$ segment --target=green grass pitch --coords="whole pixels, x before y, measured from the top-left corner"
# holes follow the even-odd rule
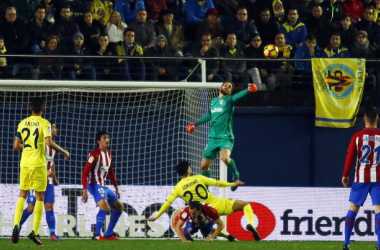
[[[56,250],[124,250],[128,249],[137,250],[206,250],[245,250],[250,249],[254,250],[258,249],[273,250],[281,249],[292,250],[319,250],[342,249],[342,242],[322,242],[300,241],[263,241],[259,242],[247,241],[232,242],[224,241],[220,241],[206,242],[202,240],[197,240],[191,243],[183,243],[178,240],[133,240],[109,241],[93,241],[89,239],[66,239],[60,242],[51,242],[46,238],[42,238],[43,246],[38,246],[28,239],[23,237],[17,244],[12,243],[9,238],[0,238],[0,250],[16,249],[29,250],[35,249]],[[376,242],[352,242],[351,247],[352,250],[374,250]]]

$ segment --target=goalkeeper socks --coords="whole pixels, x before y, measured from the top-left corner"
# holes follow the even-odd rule
[[[122,213],[123,212],[121,212],[114,210],[111,213],[110,222],[108,226],[107,230],[104,235],[106,238],[111,236],[114,228],[120,217]]]
[[[357,213],[351,210],[349,210],[346,216],[345,221],[345,238],[344,245],[346,245],[350,244],[350,239],[355,222],[355,219],[357,215]]]
[[[24,207],[24,206],[26,199],[22,197],[19,197],[18,201],[17,201],[14,217],[14,226],[20,224],[21,217],[23,213]]]
[[[244,206],[243,211],[245,216],[246,216],[248,223],[254,227],[254,214],[252,208],[250,204],[248,204]]]
[[[98,212],[96,219],[96,223],[95,236],[100,235],[101,235],[101,230],[102,228],[106,217],[107,211],[101,210],[99,210],[99,214]]]
[[[50,236],[54,236],[55,234],[55,229],[56,221],[55,219],[54,212],[53,210],[51,211],[46,211],[46,219],[48,227],[50,232]]]
[[[202,171],[201,174],[206,177],[209,178],[211,177],[211,170],[206,170],[208,171]]]
[[[231,157],[231,160],[229,164],[227,166],[228,170],[232,173],[232,176],[233,180],[239,179],[239,172],[237,170],[236,165],[233,159]]]
[[[37,236],[39,233],[39,229],[41,222],[43,213],[44,201],[41,201],[37,200],[35,206],[34,211],[34,215],[33,230]]]
[[[375,214],[375,226],[377,234],[377,242],[376,246],[379,247],[380,245],[380,213],[376,213],[378,214]]]
[[[28,217],[34,212],[30,213],[27,208],[26,209],[25,208],[21,217],[20,225],[20,229],[22,226],[28,218]]]

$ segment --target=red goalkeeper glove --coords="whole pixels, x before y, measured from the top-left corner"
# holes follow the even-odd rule
[[[191,133],[195,131],[196,126],[196,122],[194,122],[188,125],[187,126],[186,128],[189,133]]]
[[[257,85],[253,83],[249,83],[248,86],[247,91],[252,92],[257,92],[258,88],[257,90]]]

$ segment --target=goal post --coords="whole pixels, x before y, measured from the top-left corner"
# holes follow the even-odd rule
[[[56,187],[56,200],[54,208],[57,221],[57,232],[59,236],[82,237],[90,237],[95,223],[95,217],[98,210],[92,196],[86,204],[81,203],[82,186],[80,177],[89,153],[96,148],[95,135],[97,131],[104,130],[110,134],[110,150],[114,157],[116,177],[120,187],[122,202],[127,206],[115,230],[121,237],[146,238],[172,237],[174,233],[169,224],[171,212],[185,204],[178,198],[168,212],[155,222],[143,223],[142,219],[156,212],[179,179],[174,168],[180,160],[186,159],[192,163],[194,173],[199,174],[201,157],[208,140],[209,123],[204,124],[191,134],[186,131],[186,125],[198,119],[208,111],[211,99],[217,96],[221,83],[165,82],[50,81],[24,80],[1,80],[0,85],[0,102],[1,146],[0,154],[2,161],[2,165],[0,189],[4,191],[0,194],[5,206],[0,212],[0,236],[10,236],[13,224],[13,215],[19,192],[19,168],[20,152],[12,150],[13,140],[19,121],[30,115],[29,104],[32,98],[38,96],[44,98],[46,108],[43,117],[56,123],[59,130],[58,135],[54,140],[62,147],[69,150],[71,158],[65,162],[62,155],[57,154],[55,158],[57,175],[60,185]],[[226,178],[226,174],[220,174],[217,161],[211,168],[213,178]],[[40,233],[43,237],[48,235],[45,218],[43,217]],[[209,188],[212,193],[220,197],[225,197],[225,193],[218,188]],[[24,235],[31,230],[30,217],[20,233]]]

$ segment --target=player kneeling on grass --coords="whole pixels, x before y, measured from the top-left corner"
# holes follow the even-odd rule
[[[195,122],[191,123],[187,127],[188,132],[193,133],[196,127],[211,120],[209,132],[209,140],[206,148],[202,156],[201,166],[202,174],[203,176],[210,177],[211,174],[210,167],[219,154],[220,159],[225,163],[229,171],[232,173],[232,181],[239,180],[239,173],[234,161],[230,156],[234,145],[233,122],[234,105],[245,96],[253,92],[257,92],[257,86],[253,83],[248,84],[247,88],[234,95],[231,96],[234,84],[230,81],[225,81],[219,89],[219,95],[212,100],[210,106],[210,110],[205,115]],[[238,186],[233,186],[230,190],[235,191]]]
[[[252,233],[255,240],[259,242],[260,237],[253,223],[254,217],[253,211],[251,205],[247,202],[239,200],[220,198],[215,197],[208,191],[207,186],[228,187],[234,187],[245,184],[239,180],[235,180],[235,182],[231,183],[205,177],[201,175],[192,175],[190,163],[186,161],[182,161],[177,166],[177,172],[181,179],[174,188],[171,193],[166,199],[166,202],[161,207],[155,216],[145,219],[145,221],[154,221],[160,217],[164,212],[168,210],[177,197],[182,198],[188,205],[193,201],[197,201],[206,203],[213,207],[220,215],[228,215],[238,211],[243,211],[247,219],[248,223],[246,229]]]
[[[220,218],[219,213],[213,208],[207,204],[204,205],[197,201],[192,201],[182,212],[177,223],[175,227],[176,232],[182,241],[182,242],[186,242],[193,241],[191,235],[196,233],[200,230],[202,235],[205,237],[205,242],[210,242],[214,240],[218,236],[226,237],[230,241],[235,241],[235,237],[231,235],[227,235],[222,232],[225,226],[223,222]],[[215,230],[213,229],[214,223],[218,226]],[[182,232],[182,226],[186,223],[184,230]]]
[[[96,203],[99,208],[99,212],[96,218],[96,228],[93,240],[120,240],[112,235],[113,230],[121,215],[124,209],[123,203],[119,200],[120,196],[116,179],[113,169],[114,165],[113,163],[112,154],[108,150],[110,143],[110,137],[105,131],[99,131],[96,135],[96,143],[100,146],[91,152],[89,156],[85,167],[82,173],[82,183],[84,191],[83,192],[82,200],[85,204],[88,199],[88,190],[94,198]],[[109,204],[113,206],[114,208],[111,213],[110,222],[106,232],[104,233],[104,237],[100,234],[109,208]],[[111,182],[115,188],[115,193],[110,190],[109,188],[105,187],[107,175],[109,176]]]

